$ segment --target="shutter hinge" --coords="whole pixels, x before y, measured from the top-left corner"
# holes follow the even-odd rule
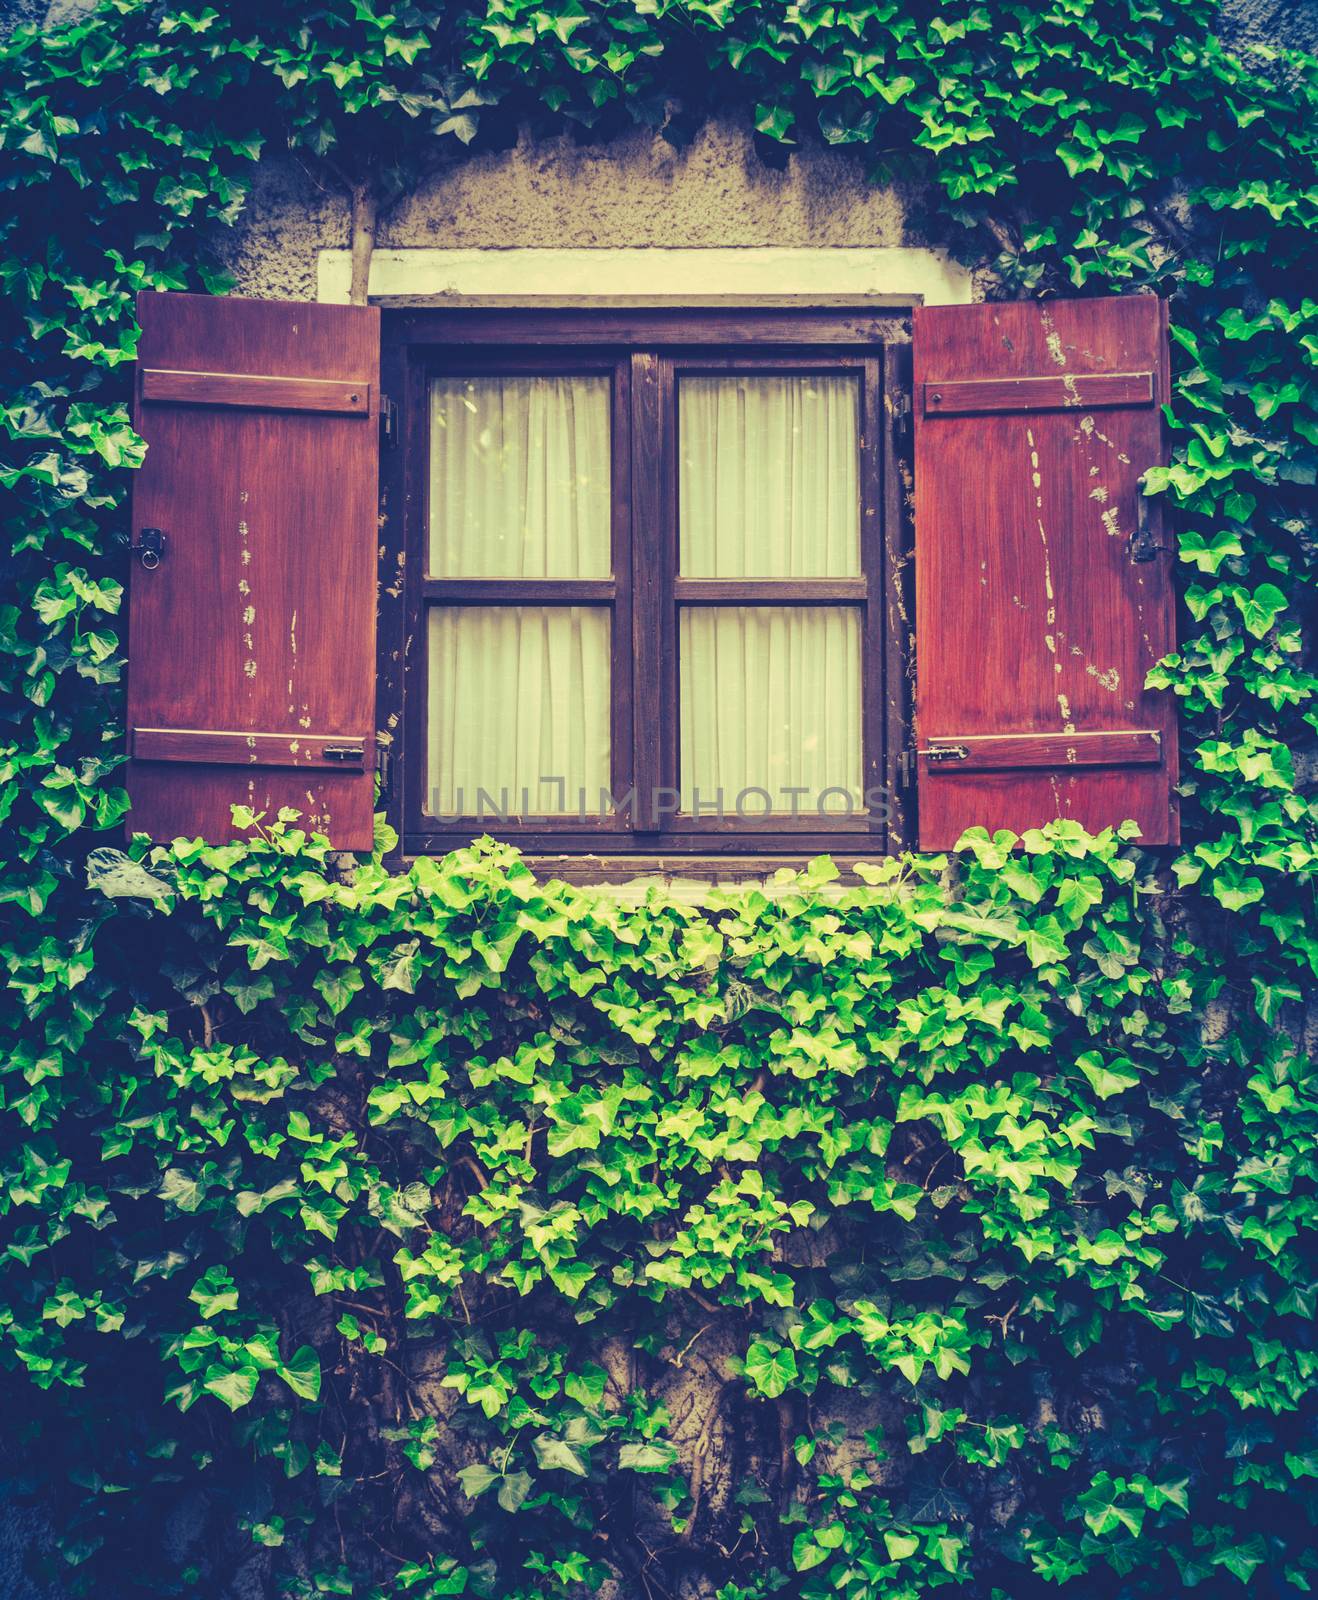
[[[125,531],[118,534],[118,542],[139,558],[140,565],[147,570],[153,570],[159,566],[165,555],[169,538],[165,531],[154,527],[143,527],[135,540],[130,532]]]
[[[912,433],[913,413],[912,400],[910,394],[904,391],[898,391],[892,398],[892,414],[894,439],[897,444],[903,446],[908,443]]]
[[[393,766],[392,753],[388,747],[377,742],[375,757],[375,770],[378,781],[378,801],[383,802],[391,797]]]
[[[381,393],[380,422],[380,434],[382,446],[391,447],[396,446],[398,433],[398,419],[397,406],[389,396]]]
[[[900,784],[903,789],[910,789],[915,783],[918,758],[922,756],[931,764],[966,760],[971,752],[965,745],[951,744],[920,749],[908,747],[902,750],[898,759]]]
[[[1141,474],[1137,482],[1138,496],[1136,507],[1136,531],[1130,540],[1130,558],[1137,563],[1147,563],[1169,548],[1157,541],[1151,523],[1151,509],[1149,500],[1145,496],[1146,474]]]

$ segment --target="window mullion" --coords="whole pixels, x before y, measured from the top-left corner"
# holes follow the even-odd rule
[[[672,493],[667,483],[669,412],[666,395],[670,387],[664,364],[655,350],[636,350],[631,355],[630,389],[633,652],[632,658],[633,784],[633,831],[654,834],[663,826],[659,808],[666,717],[672,710],[665,707],[665,609],[670,605],[671,581],[668,526]]]

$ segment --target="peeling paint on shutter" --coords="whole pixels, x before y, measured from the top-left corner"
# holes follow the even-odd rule
[[[923,849],[950,849],[967,826],[1024,830],[1057,818],[1075,819],[1092,831],[1133,818],[1146,844],[1176,842],[1176,718],[1170,695],[1144,689],[1147,671],[1176,644],[1171,560],[1157,505],[1141,496],[1141,474],[1164,459],[1160,409],[1169,383],[1165,303],[1151,296],[918,308],[914,314],[916,525],[916,654],[919,836]]]
[[[135,423],[150,447],[133,489],[133,542],[140,550],[130,577],[128,686],[130,829],[160,839],[196,835],[216,842],[234,837],[230,806],[243,804],[271,818],[285,806],[341,849],[364,850],[371,846],[374,768],[375,614],[378,485],[379,311],[365,308],[148,293],[141,295]]]

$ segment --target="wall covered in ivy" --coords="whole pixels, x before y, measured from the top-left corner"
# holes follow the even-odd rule
[[[0,1373],[10,1494],[41,1507],[52,1537],[29,1555],[60,1594],[606,1600],[919,1600],[937,1588],[976,1599],[1309,1593],[1318,1582],[1314,1211],[1318,1084],[1303,1030],[1315,978],[1313,680],[1308,668],[1318,455],[1314,61],[1226,43],[1206,0],[523,1],[193,7],[109,0],[60,29],[17,29],[0,52],[0,390],[3,493],[0,1111]],[[367,184],[388,203],[445,168],[528,139],[692,141],[716,112],[773,163],[828,146],[915,198],[906,225],[991,268],[1002,296],[1154,292],[1172,300],[1174,464],[1155,477],[1179,527],[1183,643],[1156,675],[1183,707],[1185,847],[1169,853],[1059,825],[1019,840],[972,835],[955,855],[880,862],[843,888],[825,862],[787,883],[678,904],[657,887],[640,905],[536,879],[511,851],[486,845],[394,875],[365,860],[346,881],[317,842],[268,818],[253,845],[121,848],[122,526],[139,444],[126,411],[140,287],[224,289],[259,163],[295,161],[327,197]]]

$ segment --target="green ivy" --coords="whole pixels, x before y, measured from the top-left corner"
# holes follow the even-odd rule
[[[1317,971],[1312,674],[1307,661],[1318,471],[1315,62],[1221,45],[1207,0],[801,0],[566,0],[197,8],[107,0],[48,34],[20,28],[0,52],[0,401],[5,549],[0,903],[9,999],[0,1018],[0,1368],[11,1477],[52,1519],[49,1571],[73,1594],[222,1596],[240,1573],[264,1593],[383,1600],[578,1600],[584,1596],[909,1600],[955,1586],[971,1597],[1305,1594],[1318,1585],[1315,1210],[1318,1073],[1297,1042]],[[828,864],[691,906],[653,888],[639,900],[536,881],[511,849],[486,844],[390,876],[375,857],[344,882],[324,843],[267,818],[252,845],[117,849],[96,836],[123,823],[120,614],[126,494],[143,451],[126,409],[139,288],[225,288],[216,265],[264,150],[294,148],[334,181],[399,194],[430,166],[534,132],[601,139],[640,123],[683,145],[711,112],[738,109],[772,162],[800,143],[853,144],[879,180],[914,182],[927,235],[994,269],[1000,294],[1156,292],[1172,301],[1174,460],[1149,483],[1174,508],[1183,577],[1182,647],[1153,676],[1181,700],[1186,846],[1166,854],[1060,823],[1019,840],[972,831],[954,857],[890,860],[844,888]]]

